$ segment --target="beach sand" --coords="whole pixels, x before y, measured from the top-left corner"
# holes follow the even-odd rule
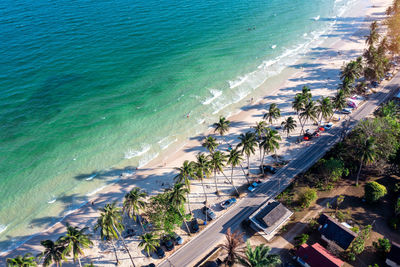
[[[297,117],[291,108],[291,103],[295,94],[300,91],[303,85],[309,86],[315,99],[321,96],[333,96],[339,83],[339,76],[340,68],[344,63],[361,55],[365,46],[365,37],[368,33],[369,24],[374,20],[382,20],[385,16],[385,11],[392,1],[388,0],[361,1],[366,8],[361,8],[354,6],[342,17],[338,18],[333,30],[322,44],[312,49],[301,60],[279,74],[286,78],[284,83],[272,88],[268,81],[261,86],[262,97],[255,95],[248,97],[248,105],[243,107],[241,112],[228,118],[232,123],[232,127],[224,139],[232,145],[236,145],[238,135],[245,132],[257,122],[261,120],[264,113],[269,104],[276,102],[281,110],[282,117],[273,125],[279,125],[282,120],[289,116]],[[89,203],[69,215],[65,219],[48,230],[35,236],[23,245],[13,251],[2,255],[0,259],[0,265],[4,266],[6,258],[30,252],[35,255],[41,251],[40,241],[47,239],[55,240],[65,232],[65,226],[67,222],[74,226],[93,228],[99,214],[97,210],[106,204],[117,200],[120,205],[126,192],[137,186],[148,192],[150,196],[159,193],[173,184],[173,177],[177,174],[173,167],[180,167],[185,160],[194,160],[197,153],[206,151],[201,146],[201,140],[213,131],[192,138],[182,147],[177,151],[171,151],[168,157],[158,158],[131,174],[125,172],[117,182],[99,191]],[[85,251],[85,255],[82,259],[82,264],[92,262],[97,266],[114,266],[115,262],[114,252],[110,244],[101,243],[98,234],[93,234],[94,247]],[[216,204],[228,198],[233,191],[232,186],[224,181],[223,175],[218,175],[220,196],[215,195],[214,178],[212,177],[205,182],[210,206],[216,209],[217,216],[221,216],[224,211],[219,211]],[[300,126],[295,131],[291,133],[291,137],[287,138],[285,133],[280,132],[282,137],[281,148],[276,152],[286,160],[292,159],[306,146],[313,142],[304,142],[299,144],[295,142],[300,132]],[[203,206],[204,198],[201,182],[192,181],[190,200],[192,210],[196,217],[203,218],[198,210]],[[137,266],[161,261],[154,258],[147,258],[141,249],[137,248],[138,242],[138,236],[126,240]],[[130,266],[129,256],[118,241],[118,254],[122,266]],[[234,180],[237,187],[247,181],[239,168],[234,170]],[[258,150],[255,155],[251,157],[251,172],[258,173],[259,155]],[[180,230],[185,242],[189,240],[184,231]],[[227,176],[231,176],[229,166],[225,172]],[[76,266],[71,261],[63,266]],[[271,157],[267,157],[265,162],[272,162]],[[316,127],[309,124],[304,129]],[[135,230],[140,231],[140,227],[135,226]],[[222,149],[227,145],[223,142]],[[216,138],[221,141],[220,137]]]

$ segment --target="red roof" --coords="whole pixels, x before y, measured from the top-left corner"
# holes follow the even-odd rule
[[[297,250],[296,255],[302,259],[305,262],[312,267],[321,267],[319,266],[328,267],[339,267],[343,265],[344,263],[343,261],[333,255],[327,250],[318,243],[316,243],[311,246],[304,244]]]

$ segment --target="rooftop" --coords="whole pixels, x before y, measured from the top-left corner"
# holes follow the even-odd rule
[[[311,267],[321,267],[319,266],[328,267],[338,267],[343,265],[344,263],[343,261],[333,255],[327,250],[318,243],[316,243],[310,246],[308,244],[304,244],[297,250],[296,255],[299,257],[306,263]]]
[[[320,231],[323,236],[327,239],[333,241],[343,249],[347,249],[353,241],[357,236],[357,234],[346,227],[339,222],[335,219],[328,215],[324,214],[322,214],[318,220],[318,221],[321,225]]]

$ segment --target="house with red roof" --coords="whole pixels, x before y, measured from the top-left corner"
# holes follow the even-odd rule
[[[307,267],[338,267],[343,266],[344,262],[332,254],[318,243],[312,245],[304,244],[297,250],[296,255],[297,260],[302,266]]]

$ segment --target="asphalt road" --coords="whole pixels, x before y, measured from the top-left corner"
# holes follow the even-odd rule
[[[173,266],[177,267],[186,266],[193,266],[200,260],[218,244],[222,241],[228,228],[234,230],[239,227],[240,223],[258,208],[262,203],[275,196],[286,188],[298,174],[305,171],[309,168],[327,152],[333,145],[339,141],[344,131],[346,131],[354,127],[359,121],[373,113],[380,104],[394,95],[400,85],[400,74],[398,74],[381,90],[369,97],[368,101],[352,114],[349,119],[334,127],[329,131],[324,133],[314,141],[308,147],[286,166],[278,171],[275,175],[261,185],[257,190],[243,198],[234,206],[190,241],[164,261],[159,266],[164,267]]]

